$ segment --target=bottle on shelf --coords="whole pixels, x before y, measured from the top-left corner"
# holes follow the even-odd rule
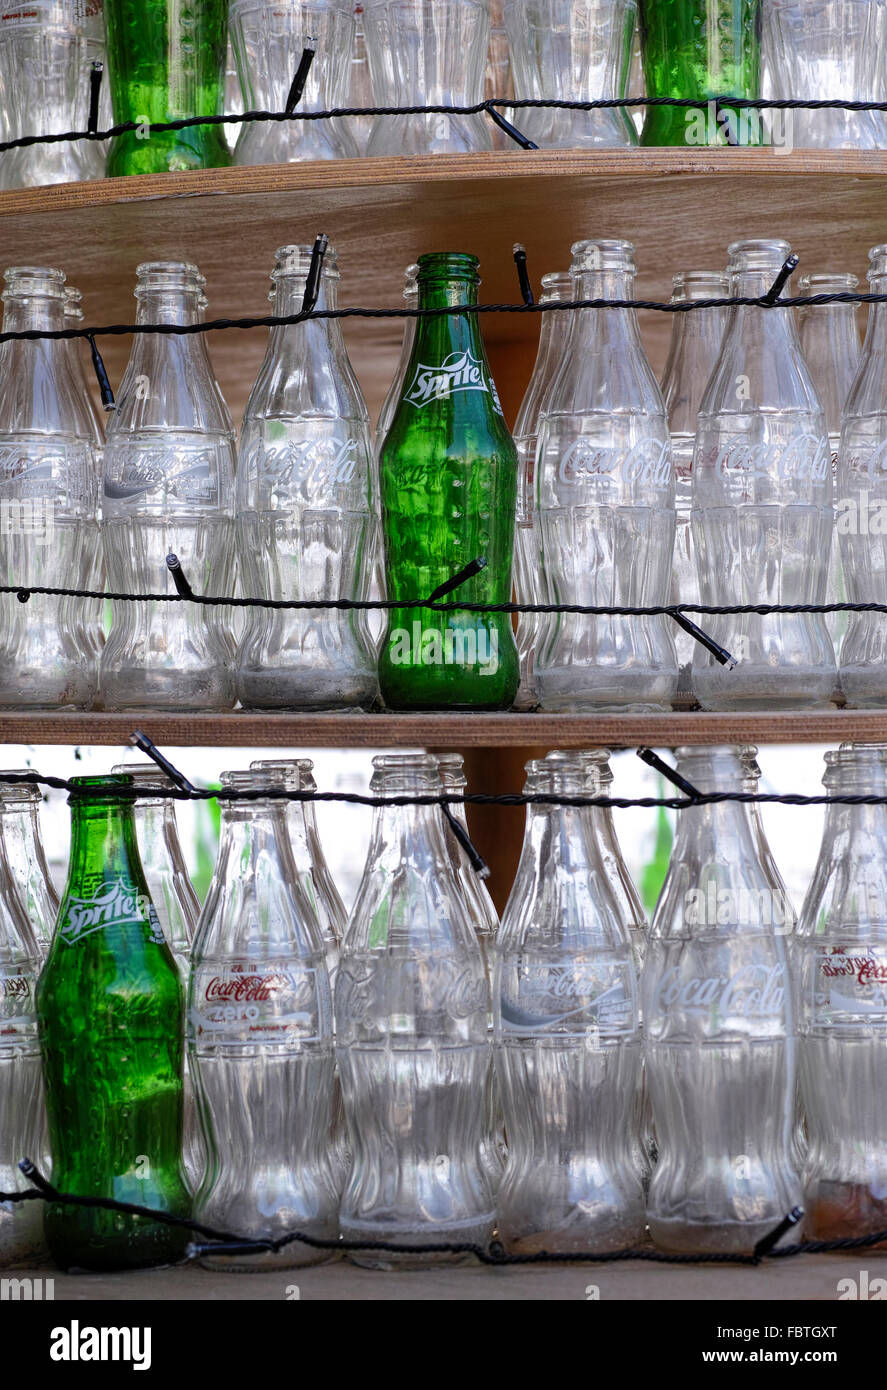
[[[59,1190],[81,1196],[111,1198],[186,1217],[191,1213],[183,1166],[183,1048],[184,994],[176,965],[150,898],[139,857],[132,806],[132,780],[127,776],[74,778],[71,794],[72,840],[69,874],[50,951],[37,987],[37,1009],[49,1125],[53,1182]],[[184,1254],[185,1229],[98,1208],[48,1204],[45,1216],[46,1236],[53,1259],[61,1269],[109,1270],[172,1263]]]
[[[838,453],[836,488],[836,527],[848,603],[886,602],[887,598],[887,549],[883,540],[887,530],[887,319],[883,303],[869,305],[866,334],[855,377],[845,404]],[[840,685],[849,706],[882,707],[887,703],[887,635],[879,614],[850,612],[840,651]],[[883,294],[887,285],[887,245],[882,244],[869,251],[868,283],[872,292]]]
[[[640,144],[647,146],[757,145],[768,142],[761,112],[730,106],[722,101],[715,107],[715,98],[734,97],[752,99],[760,97],[762,8],[766,0],[684,0],[679,5],[672,0],[639,0],[641,49],[647,97],[664,98],[699,98],[699,107],[647,106]]]
[[[9,871],[42,957],[47,954],[58,914],[59,899],[46,858],[41,831],[39,813],[42,798],[38,787],[32,784],[5,781],[0,771],[0,835]]]
[[[340,1183],[333,1145],[335,1083],[331,992],[321,932],[294,865],[283,800],[263,797],[223,802],[220,855],[194,939],[188,1013],[188,1046],[207,1158],[207,1171],[194,1206],[199,1221],[247,1239],[277,1238],[296,1229],[318,1239],[336,1239]],[[288,1268],[329,1258],[329,1251],[292,1242],[274,1253],[207,1255],[202,1263],[215,1269],[254,1271]],[[237,793],[288,787],[288,771],[266,766],[260,771],[223,773],[222,786]]]
[[[508,1139],[508,1159],[499,1194],[497,1222],[500,1239],[509,1253],[606,1251],[637,1245],[644,1238],[644,1204],[637,1125],[641,1075],[641,1041],[637,980],[629,929],[612,892],[585,809],[560,805],[530,804],[521,859],[496,945],[493,990],[497,1065]],[[527,764],[526,792],[578,797],[586,793],[587,767],[583,754],[560,752]]]
[[[725,801],[680,810],[671,863],[651,927],[642,980],[645,1068],[658,1149],[649,1189],[647,1212],[652,1239],[661,1249],[690,1254],[748,1252],[800,1202],[800,1181],[793,1164],[792,1130],[795,1114],[795,1018],[788,951],[795,919],[759,848],[759,835],[743,802]],[[735,747],[687,748],[676,750],[678,772],[699,792],[745,792],[752,782],[752,750]]]
[[[100,542],[97,515],[97,479],[92,427],[88,409],[70,369],[69,354],[61,339],[10,340],[0,345],[0,380],[5,384],[0,399],[0,561],[4,573],[25,588],[35,586],[86,588],[94,582],[99,569]],[[6,600],[0,607],[0,709],[87,709],[95,696],[97,680],[97,652],[84,640],[82,600],[32,593],[27,604]],[[4,272],[3,331],[53,332],[65,328],[64,273],[48,267],[11,267]]]
[[[540,334],[536,362],[515,421],[513,435],[518,457],[518,480],[514,567],[514,585],[517,603],[531,604],[541,602],[536,574],[536,551],[533,521],[535,506],[535,469],[539,418],[547,395],[567,354],[573,315],[565,310],[540,314]],[[523,711],[538,706],[534,665],[538,629],[545,615],[519,613],[516,634],[520,663],[520,683],[514,707]],[[568,271],[542,275],[540,302],[565,302],[573,297],[573,281]]]
[[[235,452],[233,425],[210,364],[205,334],[137,334],[107,429],[104,463],[102,528],[107,579],[112,591],[176,594],[165,558],[174,552],[196,592],[228,594],[233,583]],[[206,711],[231,708],[235,701],[233,643],[227,610],[185,602],[136,601],[112,604],[112,625],[102,653],[100,688],[105,709],[153,708]],[[138,267],[137,322],[187,326],[199,320],[204,280],[193,264],[173,262],[148,262]]]
[[[883,805],[827,805],[820,855],[798,924],[796,965],[801,1085],[808,1141],[804,1186],[805,1236],[815,1241],[867,1236],[887,1228],[887,1128],[878,1099],[884,1082],[884,1060],[887,1055],[887,807]],[[831,796],[887,796],[887,745],[846,744],[825,754],[824,786]]]
[[[343,944],[335,996],[337,1053],[353,1159],[339,1218],[344,1239],[416,1245],[450,1242],[486,1245],[494,1227],[493,1199],[481,1154],[485,1122],[485,1081],[489,1064],[488,989],[477,931],[453,872],[437,805],[377,807],[365,870]],[[399,794],[434,795],[441,792],[440,770],[434,756],[407,753],[374,757],[373,793],[387,798]],[[348,1255],[356,1263],[375,1268],[418,1267],[464,1256],[367,1251]]]
[[[400,401],[381,449],[379,466],[386,591],[390,601],[421,599],[479,560],[483,567],[444,599],[446,603],[508,604],[511,598],[517,459],[490,372],[476,314],[443,314],[420,318]],[[381,697],[390,709],[504,709],[512,705],[518,682],[518,657],[509,615],[455,608],[447,613],[418,607],[389,609],[379,659]],[[419,309],[476,304],[479,281],[477,258],[464,253],[438,253],[419,257]]]
[[[692,470],[692,525],[702,603],[708,605],[823,604],[833,528],[832,483],[824,412],[802,354],[793,312],[751,304],[731,308],[719,358],[700,405]],[[817,708],[826,706],[835,687],[836,671],[832,644],[822,614],[744,614],[705,617],[705,629],[738,663],[731,670],[697,644],[691,671],[691,687],[703,708],[716,710]],[[778,239],[736,241],[729,249],[731,295],[754,299],[767,294],[791,253],[788,243]]]
[[[280,600],[367,598],[375,564],[377,529],[372,448],[366,404],[350,364],[338,319],[316,319],[273,328],[263,364],[244,411],[237,475],[237,549],[243,588],[249,597]],[[340,709],[371,706],[377,689],[374,654],[368,633],[355,611],[250,609],[237,655],[237,693],[245,708]],[[311,262],[311,246],[289,246],[278,249],[272,278],[274,314],[287,315],[300,311]],[[316,304],[317,309],[335,308],[338,273],[335,250],[326,251]]]
[[[326,0],[320,6],[312,0],[232,0],[228,18],[245,111],[283,111],[305,47],[314,48],[314,56],[298,106],[299,111],[318,111],[347,107],[355,24],[353,0]],[[356,156],[358,152],[348,121],[337,119],[311,120],[296,119],[283,122],[249,122],[241,125],[234,152],[235,165],[273,164]]]
[[[374,104],[384,108],[435,105],[469,106],[482,102],[490,25],[489,6],[476,0],[437,0],[431,5],[422,0],[363,0],[363,22]],[[375,117],[368,140],[367,154],[373,156],[466,153],[493,148],[488,119],[482,114],[460,115],[441,113]]]
[[[522,99],[573,101],[591,101],[626,97],[638,0],[506,0],[505,13],[516,97]],[[574,148],[624,147],[637,144],[636,130],[626,108],[584,110],[550,107],[516,109],[512,118],[523,133],[541,148]]]
[[[727,309],[711,307],[674,313],[668,357],[661,382],[669,424],[675,481],[676,532],[672,578],[672,601],[677,604],[700,603],[691,521],[692,495],[692,466],[699,407],[719,354],[727,317]],[[728,297],[729,278],[721,272],[691,270],[677,273],[673,278],[672,304]],[[678,696],[688,699],[692,696],[690,674],[697,641],[690,635],[677,627],[674,634],[679,666]],[[689,618],[704,627],[705,619],[691,613]]]
[[[641,344],[635,309],[577,309],[564,360],[541,408],[536,456],[535,567],[540,602],[595,606],[653,606],[668,603],[675,527],[674,489],[669,432],[663,399]],[[670,710],[677,686],[677,663],[670,621],[666,616],[625,618],[562,613],[541,616],[537,632],[535,663],[536,686],[543,710]],[[575,243],[571,270],[578,299],[632,299],[635,248],[622,239]]]
[[[107,176],[157,173],[229,166],[231,159],[220,124],[197,125],[174,131],[150,132],[148,125],[192,117],[215,117],[223,114],[227,49],[227,0],[192,0],[185,6],[170,0],[103,0],[114,124],[136,122],[137,128],[114,137],[107,152]]]

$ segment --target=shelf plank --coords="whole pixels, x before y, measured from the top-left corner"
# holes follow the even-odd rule
[[[400,304],[403,268],[425,250],[471,250],[481,258],[482,296],[489,302],[518,300],[511,248],[516,239],[527,245],[533,283],[546,271],[567,268],[571,242],[595,236],[628,237],[637,245],[637,297],[668,299],[673,272],[690,267],[723,267],[728,243],[738,236],[785,235],[801,257],[801,270],[865,270],[867,248],[883,240],[887,151],[798,151],[678,148],[642,150],[492,152],[472,155],[328,161],[139,176],[0,193],[0,264],[58,264],[83,292],[87,324],[132,321],[135,266],[144,259],[193,259],[207,278],[210,317],[265,313],[273,252],[281,244],[310,241],[324,229],[340,254],[340,304],[376,307]],[[396,321],[350,321],[344,332],[372,413],[382,401],[397,358],[403,327]],[[210,335],[213,363],[236,422],[239,418],[265,349],[266,330],[230,331]],[[490,315],[482,323],[490,344],[536,341],[538,315]],[[655,370],[664,364],[671,319],[666,314],[643,314],[642,329]],[[130,347],[125,337],[101,342],[113,384],[119,380]],[[527,374],[532,352],[521,356]]]
[[[65,712],[0,714],[0,744],[125,745],[134,729],[143,729],[156,743],[174,746],[254,747],[457,748],[510,747],[514,748],[673,747],[683,744],[754,743],[794,743],[887,742],[887,710],[865,711],[831,709],[827,711],[722,713],[686,712],[638,715],[402,713],[266,713],[178,714],[138,711],[129,713]]]

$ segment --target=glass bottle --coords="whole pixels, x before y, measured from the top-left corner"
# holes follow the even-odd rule
[[[137,847],[129,776],[72,778],[72,840],[69,875],[52,944],[37,990],[37,1008],[52,1153],[53,1182],[60,1191],[87,1196],[111,1197],[184,1216],[191,1214],[182,1165],[184,996],[175,963],[150,899]],[[45,1215],[46,1236],[54,1262],[62,1269],[104,1270],[172,1263],[184,1252],[184,1229],[100,1209],[49,1205]]]
[[[750,305],[731,308],[718,361],[700,405],[692,471],[692,524],[702,602],[707,605],[798,604],[823,603],[834,519],[825,417],[801,351],[793,312]],[[691,674],[692,689],[704,709],[819,707],[827,704],[836,680],[833,647],[821,614],[742,614],[704,617],[705,629],[738,661],[734,669],[721,665],[697,643]],[[786,241],[772,239],[735,242],[729,249],[731,294],[756,299],[768,292],[791,251]]]
[[[90,104],[90,75],[92,62],[105,60],[101,0],[72,4],[63,0],[29,0],[28,5],[12,6],[0,15],[0,89],[2,93],[3,139],[86,130]],[[3,187],[16,188],[98,179],[104,175],[105,145],[83,139],[17,148],[3,155]],[[106,128],[100,113],[99,128]]]
[[[83,588],[94,579],[99,551],[96,474],[90,418],[69,368],[69,355],[60,339],[6,341],[0,347],[0,561],[8,581],[23,585]],[[0,607],[0,708],[26,709],[87,708],[96,689],[96,653],[83,641],[81,601],[33,593],[26,605],[7,595]],[[3,331],[56,331],[64,328],[64,274],[60,270],[28,266],[5,270]]]
[[[176,594],[166,563],[166,554],[175,553],[195,592],[219,595],[232,592],[235,458],[233,426],[210,363],[204,334],[137,334],[107,430],[104,469],[102,525],[108,585],[112,591]],[[231,708],[235,698],[230,635],[225,629],[225,610],[186,602],[128,602],[112,605],[112,627],[103,650],[100,686],[105,709],[154,708],[203,711]],[[151,261],[138,267],[137,322],[187,325],[198,322],[203,279],[193,264]]]
[[[390,600],[423,598],[478,558],[486,561],[482,572],[462,583],[449,602],[508,604],[511,598],[517,459],[491,376],[476,314],[433,315],[419,320],[404,389],[380,454],[380,485],[386,588]],[[389,609],[379,660],[379,681],[383,700],[391,708],[503,709],[511,706],[518,683],[518,658],[509,614],[463,611],[437,612],[421,608]],[[479,281],[477,258],[466,253],[438,253],[419,257],[419,309],[476,304]]]
[[[643,350],[634,309],[584,309],[576,311],[566,353],[540,412],[536,460],[536,570],[540,602],[596,606],[651,606],[667,603],[676,523],[669,434],[663,399]],[[535,658],[536,683],[542,708],[549,710],[669,710],[678,682],[671,622],[665,616],[638,618],[556,614],[540,619]],[[576,242],[571,269],[578,299],[632,299],[635,268],[632,243],[620,240]]]
[[[469,917],[474,926],[483,957],[485,974],[489,993],[491,985],[492,957],[499,925],[499,918],[482,876],[473,868],[455,835],[446,825],[444,835],[452,870],[458,882]],[[481,1157],[491,1186],[494,1192],[501,1178],[506,1151],[506,1142],[499,1090],[492,1054],[493,1021],[492,1014],[492,993],[488,1014],[488,1034],[491,1046],[486,1085],[486,1113]],[[443,789],[446,793],[463,794],[467,789],[463,754],[442,752],[436,755]],[[447,809],[468,834],[468,826],[464,807],[455,803]]]
[[[42,958],[47,953],[58,914],[59,899],[46,858],[41,832],[39,814],[42,798],[37,786],[25,783],[5,782],[0,771],[0,833],[9,871]]]
[[[243,415],[237,481],[237,542],[243,586],[248,596],[272,599],[365,598],[373,568],[376,536],[372,457],[367,408],[347,356],[338,320],[314,320],[272,329],[266,355]],[[371,705],[377,690],[372,649],[355,611],[249,609],[237,658],[237,694],[246,708],[345,708]],[[297,313],[302,304],[311,257],[309,246],[287,246],[276,252],[274,312],[280,315]],[[331,247],[326,253],[316,308],[335,307],[336,256]]]
[[[804,1180],[805,1236],[816,1241],[866,1236],[887,1228],[887,1128],[881,1103],[887,1055],[887,806],[831,804],[827,807],[820,856],[800,917],[796,950],[799,1008],[799,1044],[801,1083],[809,1142]],[[887,749],[884,745],[846,744],[825,754],[824,785],[830,795],[887,796]]]
[[[539,344],[535,365],[515,421],[513,436],[518,458],[517,516],[515,537],[514,582],[516,602],[528,604],[540,602],[536,570],[536,549],[533,525],[535,505],[535,472],[538,424],[543,403],[565,355],[573,314],[566,311],[540,314]],[[516,634],[520,663],[520,684],[515,702],[516,709],[532,709],[538,705],[534,665],[538,630],[545,617],[539,614],[519,613]],[[568,271],[542,275],[542,292],[538,302],[567,302],[574,296],[573,281]]]
[[[487,984],[478,936],[452,871],[442,817],[434,804],[377,807],[364,875],[343,942],[335,999],[338,1061],[353,1157],[339,1219],[344,1239],[415,1245],[449,1242],[486,1244],[493,1232],[493,1200],[481,1156],[485,1119],[485,1081],[489,1061]],[[433,795],[442,791],[439,767],[433,755],[402,753],[375,757],[371,790],[378,795]],[[348,1255],[355,1263],[376,1268],[417,1267],[457,1256],[367,1252]]]
[[[469,106],[482,101],[490,20],[487,0],[437,0],[431,5],[422,0],[363,0],[365,39],[375,106],[398,107],[437,105]],[[426,115],[376,116],[368,139],[368,156],[466,153],[493,148],[487,119],[482,114],[460,115],[438,113]]]
[[[114,123],[136,122],[142,128],[115,136],[108,150],[107,176],[143,174],[227,166],[232,161],[219,124],[197,125],[180,130],[151,133],[143,127],[150,123],[163,123],[189,117],[214,117],[222,114],[227,50],[227,0],[190,0],[186,6],[170,0],[103,0]]]
[[[61,342],[68,354],[69,368],[77,393],[90,421],[96,480],[101,479],[103,472],[104,442],[105,429],[104,415],[99,411],[85,370],[83,342],[71,339]],[[79,600],[74,604],[74,614],[82,630],[81,640],[93,649],[99,659],[105,638],[105,600],[100,599],[95,601]],[[81,307],[82,296],[80,291],[67,283],[64,287],[65,300],[64,317],[65,327],[82,328],[84,316]],[[95,591],[104,591],[104,558],[101,544],[96,544],[93,573],[86,586]],[[100,498],[97,516],[100,530]]]
[[[216,868],[194,939],[188,1015],[188,1049],[208,1158],[207,1172],[194,1205],[197,1220],[248,1239],[276,1238],[297,1229],[318,1239],[336,1239],[339,1188],[332,1147],[334,1072],[331,994],[321,934],[293,862],[283,800],[259,798],[222,802],[222,832]],[[209,1268],[251,1271],[288,1268],[329,1258],[329,1252],[293,1242],[272,1253],[206,1256],[202,1262]],[[235,792],[287,787],[286,770],[265,768],[260,772],[224,772],[222,786]]]
[[[637,983],[627,925],[621,917],[582,809],[564,805],[529,805],[521,860],[496,943],[493,991],[497,1065],[509,1145],[508,1159],[499,1194],[497,1221],[499,1236],[508,1253],[607,1251],[636,1245],[644,1236],[643,1187],[637,1165],[636,1100],[640,1085],[641,1051]],[[580,797],[586,790],[586,769],[581,753],[561,753],[527,764],[526,792]]]
[[[0,1191],[12,1192],[31,1186],[17,1167],[24,1155],[39,1163],[43,1155],[44,1105],[35,998],[42,953],[14,882],[4,846],[0,845]],[[0,1203],[0,1270],[19,1264],[31,1266],[43,1256],[43,1202],[30,1201],[18,1203]],[[2,832],[5,840],[7,814],[4,802]]]
[[[798,312],[799,338],[804,357],[825,412],[833,481],[837,486],[837,469],[843,411],[858,367],[861,349],[858,323],[859,303],[837,303],[799,308]],[[859,279],[853,274],[821,273],[801,276],[797,285],[800,295],[811,295],[855,292]],[[846,602],[846,595],[839,543],[836,536],[831,547],[826,602]],[[837,652],[848,624],[848,613],[838,612],[826,616],[826,623]]]
[[[675,481],[676,528],[671,601],[682,604],[700,602],[691,523],[692,489],[692,465],[699,406],[719,354],[728,312],[723,308],[702,308],[673,314],[669,353],[661,383],[669,424]],[[729,282],[726,274],[710,271],[684,271],[673,276],[672,304],[729,296]],[[690,673],[696,641],[675,624],[674,637],[679,667],[678,695],[691,696]],[[700,615],[688,614],[691,620],[705,624]]]
[[[289,91],[306,45],[316,50],[297,110],[309,112],[346,107],[355,27],[353,0],[231,0],[229,22],[245,111],[284,111]],[[347,121],[328,119],[266,121],[241,124],[233,159],[236,165],[271,164],[356,156],[357,149]]]
[[[878,23],[879,0],[772,0],[764,5],[764,40],[775,96],[803,100],[878,101],[877,74],[883,60]],[[882,116],[876,112],[835,109],[813,110],[791,110],[788,128],[794,148],[833,148],[877,150],[883,147]]]
[[[682,1253],[748,1252],[800,1202],[800,1184],[792,1159],[795,1082],[795,1026],[788,949],[794,918],[785,918],[785,902],[759,853],[757,833],[743,803],[726,801],[680,809],[672,860],[651,928],[642,984],[646,1074],[658,1146],[658,1161],[651,1176],[647,1212],[651,1235],[659,1248]],[[702,793],[745,791],[751,779],[749,752],[738,747],[684,748],[676,750],[678,772]]]
[[[582,101],[627,97],[627,86],[638,0],[507,0],[505,13],[514,77],[514,94],[518,99]],[[588,148],[636,145],[637,136],[627,108],[600,109],[589,111],[539,107],[516,109],[512,118],[520,130],[541,148]]]
[[[866,332],[855,378],[845,403],[838,455],[836,490],[836,532],[839,540],[847,601],[852,603],[887,602],[887,549],[883,540],[887,532],[887,317],[883,303],[870,304]],[[850,612],[840,652],[840,684],[848,705],[882,707],[887,699],[887,633],[879,614]],[[870,250],[868,279],[872,293],[883,294],[887,289],[887,243]]]
[[[752,99],[760,96],[762,0],[639,0],[640,36],[647,97],[700,98],[700,107],[647,107],[641,145],[757,145],[765,142],[760,111],[715,105],[715,99],[733,96]]]

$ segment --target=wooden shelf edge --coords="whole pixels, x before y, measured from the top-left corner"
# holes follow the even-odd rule
[[[277,193],[495,179],[576,177],[610,179],[680,176],[730,177],[740,175],[874,177],[887,177],[887,151],[795,150],[788,154],[773,148],[712,149],[676,148],[646,149],[495,151],[461,155],[378,157],[211,169],[122,177],[0,192],[0,217],[48,212],[57,213],[80,208],[199,196]]]
[[[134,729],[142,729],[157,743],[175,746],[258,747],[342,747],[365,748],[408,747],[462,748],[473,747],[674,747],[683,744],[711,745],[721,743],[794,743],[887,742],[887,710],[862,711],[833,709],[828,711],[723,713],[681,712],[639,715],[387,713],[267,713],[177,714],[143,711],[110,714],[99,712],[0,713],[0,744],[125,745]]]

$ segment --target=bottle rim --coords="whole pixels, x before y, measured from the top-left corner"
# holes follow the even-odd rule
[[[696,298],[725,297],[729,294],[729,273],[725,271],[703,270],[684,270],[674,274],[672,280],[672,303],[691,301]]]
[[[22,803],[34,804],[42,801],[42,794],[39,787],[33,783],[5,782],[3,774],[11,774],[30,773],[33,769],[16,769],[12,768],[0,770],[0,806]]]
[[[636,273],[635,254],[635,244],[627,239],[616,238],[583,239],[572,244],[570,249],[573,260],[570,271],[572,275],[606,272],[612,270],[632,275]],[[590,259],[592,264],[585,264]]]
[[[14,298],[45,298],[65,302],[65,272],[57,268],[45,266],[26,265],[7,267],[3,273],[4,286],[0,298],[4,302]]]
[[[850,272],[808,272],[799,277],[797,285],[799,293],[811,290],[815,292],[829,292],[829,287],[834,287],[837,292],[855,290],[860,282],[858,276]],[[813,307],[857,307],[852,304],[848,306],[835,305]]]
[[[476,255],[466,252],[429,252],[419,256],[417,260],[417,287],[434,281],[449,280],[462,280],[474,285],[480,285],[479,268],[479,259]]]
[[[728,247],[728,274],[732,276],[741,273],[760,271],[779,271],[791,254],[791,244],[783,238],[746,238],[734,241]]]
[[[183,291],[190,293],[201,293],[207,281],[194,263],[183,261],[149,261],[140,263],[136,269],[137,282],[134,293],[137,297],[146,292],[161,290]],[[156,280],[160,283],[150,283]]]
[[[275,265],[270,273],[270,279],[274,285],[280,280],[288,278],[305,278],[310,268],[313,245],[296,243],[282,246],[275,251]],[[342,276],[338,268],[338,256],[335,247],[328,246],[323,259],[321,275],[322,280],[338,281]]]
[[[68,804],[79,803],[117,801],[133,801],[134,778],[128,774],[107,774],[74,776],[69,781],[69,788]]]

